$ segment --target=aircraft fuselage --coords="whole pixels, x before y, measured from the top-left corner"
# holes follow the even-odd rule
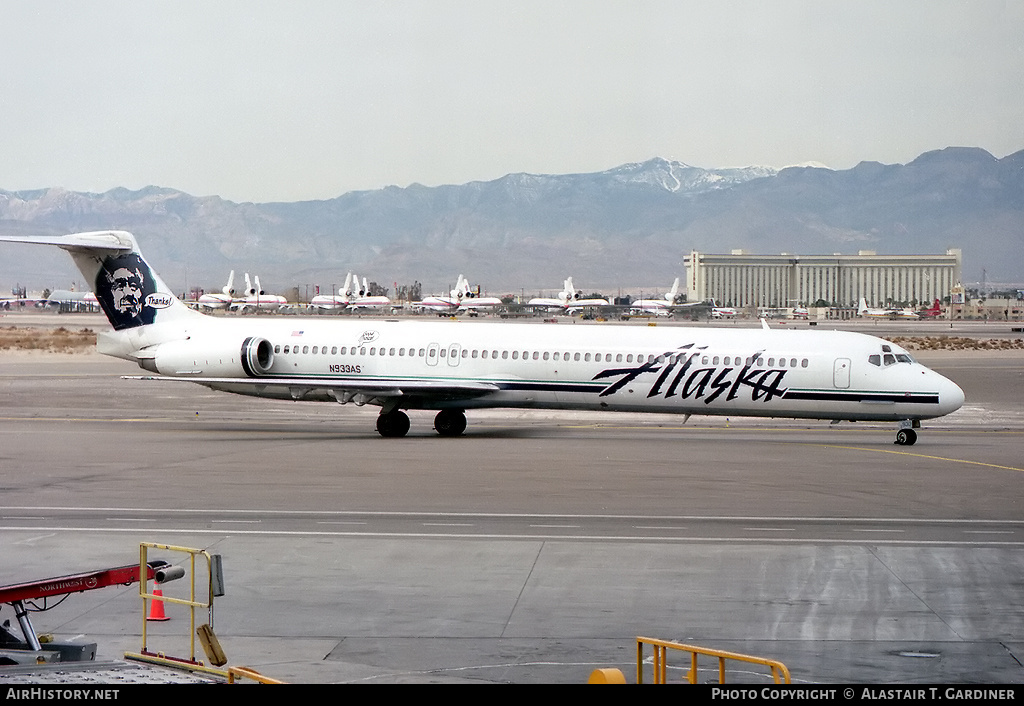
[[[232,393],[296,400],[320,400],[380,406],[376,429],[383,437],[405,436],[411,422],[402,409],[439,409],[433,427],[444,436],[457,436],[466,429],[465,409],[514,407],[851,420],[899,420],[896,444],[914,444],[918,420],[946,415],[960,407],[965,399],[959,386],[916,362],[897,345],[868,335],[834,331],[574,325],[439,322],[207,317],[186,307],[143,259],[133,235],[122,231],[102,231],[58,236],[0,236],[0,240],[53,245],[67,250],[93,288],[113,330],[98,335],[98,351],[133,361],[162,380],[191,382]],[[462,276],[454,295],[467,290]]]
[[[964,395],[954,383],[912,360],[901,348],[876,337],[850,332],[666,327],[660,328],[613,325],[563,326],[545,324],[390,321],[345,321],[249,319],[188,327],[189,340],[169,340],[150,348],[143,367],[167,376],[184,377],[216,389],[264,397],[336,401],[336,387],[369,382],[395,388],[433,383],[484,384],[494,388],[488,395],[447,399],[407,391],[395,395],[398,407],[424,409],[502,407],[580,409],[857,420],[925,419],[944,415],[960,406]],[[256,337],[267,342],[272,352],[267,365],[259,370],[243,365],[243,343]],[[887,347],[893,363],[882,365],[883,346]],[[136,358],[126,347],[124,358]]]

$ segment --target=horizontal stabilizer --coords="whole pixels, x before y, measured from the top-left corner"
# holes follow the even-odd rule
[[[95,250],[118,251],[130,251],[136,246],[128,233],[117,231],[96,231],[98,232],[81,233],[58,236],[0,236],[0,241],[58,246],[66,250]]]

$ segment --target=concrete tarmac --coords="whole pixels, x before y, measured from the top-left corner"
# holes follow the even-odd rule
[[[467,682],[584,683],[595,667],[618,667],[634,682],[638,634],[783,661],[797,683],[1024,683],[1024,408],[1024,353],[921,353],[917,357],[963,386],[968,403],[954,415],[925,423],[915,447],[893,446],[894,425],[707,418],[543,412],[471,411],[466,437],[445,440],[433,434],[430,413],[411,413],[414,428],[405,439],[381,439],[373,429],[376,409],[231,397],[193,385],[121,380],[139,369],[99,355],[0,354],[0,499],[1,585],[137,562],[140,541],[195,547],[223,555],[227,593],[215,602],[215,629],[230,661],[287,681],[325,683]],[[31,618],[37,630],[96,641],[101,660],[140,650],[143,620],[136,586],[81,593]],[[148,624],[148,649],[187,657],[189,622],[180,606],[167,606],[171,621]],[[733,683],[768,683],[766,671],[745,666],[728,672]],[[669,679],[681,680],[689,664],[683,654],[669,657]],[[717,681],[717,662],[701,661],[700,681]],[[165,584],[169,596],[185,586]]]

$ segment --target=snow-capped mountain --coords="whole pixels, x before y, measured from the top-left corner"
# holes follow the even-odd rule
[[[258,271],[268,287],[280,292],[293,287],[329,286],[353,268],[383,283],[423,282],[424,292],[442,291],[461,271],[493,293],[556,287],[570,273],[583,288],[614,293],[616,288],[664,286],[683,273],[682,259],[692,249],[717,253],[740,247],[755,253],[792,252],[814,254],[872,249],[882,253],[940,253],[951,247],[963,248],[965,279],[985,267],[991,279],[1024,280],[1024,151],[999,159],[978,148],[950,148],[927,153],[904,166],[864,162],[846,171],[820,167],[707,169],[658,158],[592,173],[558,175],[510,174],[495,180],[431,187],[417,184],[344,194],[334,199],[292,203],[238,204],[215,197],[198,198],[169,188],[115,189],[99,195],[56,189],[0,193],[0,231],[45,234],[109,228],[130,229],[172,286],[219,286],[229,269]],[[44,249],[10,245],[0,257],[0,286],[16,283],[63,288],[73,271],[61,253],[43,254]]]

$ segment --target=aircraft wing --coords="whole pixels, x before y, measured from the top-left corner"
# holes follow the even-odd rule
[[[617,307],[621,308],[622,305],[614,304],[604,300],[574,300],[566,303],[563,307],[567,310],[582,309],[613,309]]]
[[[393,400],[397,398],[414,398],[436,401],[462,400],[481,397],[500,391],[499,385],[484,382],[386,379],[374,378],[346,378],[332,377],[316,378],[256,377],[252,378],[175,376],[154,375],[150,376],[123,376],[123,379],[189,382],[217,389],[247,387],[260,394],[268,388],[287,390],[292,398],[298,400],[315,391],[323,391],[333,396],[341,403],[354,401],[358,404],[373,400]]]
[[[687,302],[667,304],[667,308],[672,309],[681,309],[699,307],[705,307],[709,308],[713,306],[712,302],[709,300],[704,300],[706,301]]]
[[[0,306],[21,305],[25,305],[29,304],[33,305],[40,304],[44,304],[48,302],[48,299],[38,298],[12,297],[0,297]]]

